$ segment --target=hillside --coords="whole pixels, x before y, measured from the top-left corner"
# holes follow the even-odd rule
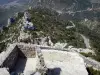
[[[68,45],[71,45],[79,48],[83,47],[84,49],[85,47],[83,40],[80,36],[80,35],[76,33],[76,29],[75,28],[67,29],[66,30],[66,26],[71,25],[70,21],[66,21],[66,22],[58,20],[56,16],[59,15],[56,12],[48,10],[49,9],[42,9],[36,8],[32,10],[29,10],[29,12],[31,15],[32,16],[31,19],[32,22],[36,28],[35,30],[25,30],[25,33],[27,33],[31,34],[33,38],[37,38],[42,37],[50,36],[50,37],[54,44],[55,43],[59,42],[68,43]],[[7,40],[7,42],[11,42],[12,43],[15,39],[16,37],[17,39],[20,32],[23,25],[22,23],[20,26],[20,23],[19,18],[16,18],[16,22],[11,25],[8,27],[3,27],[3,30],[5,31],[1,32],[0,36],[1,35],[0,39],[2,43],[2,40],[8,39],[12,37],[14,38],[10,39],[10,41]],[[5,40],[2,44],[1,42],[1,46],[3,43],[6,43]],[[36,34],[38,33],[39,35]],[[18,17],[20,17],[19,15]],[[2,45],[1,47],[3,47]]]
[[[94,1],[96,0],[83,0],[85,1],[79,0],[15,0],[11,1],[1,1],[0,3],[4,3],[2,4],[0,4],[0,9],[2,6],[3,10],[1,8],[0,11],[2,11],[4,11],[3,13],[0,12],[0,14],[2,17],[0,19],[0,23],[4,25],[7,25],[4,23],[8,21],[7,20],[11,15],[12,17],[15,12],[23,11],[23,10],[28,8],[29,6],[36,7],[40,6],[52,9],[57,11],[61,13],[63,13],[58,17],[60,18],[66,20],[64,19],[71,20],[82,20],[86,18],[90,20],[100,20],[100,15],[99,17],[100,11],[100,7],[99,9],[100,5],[100,1],[98,0]],[[6,7],[7,9],[5,9]],[[8,10],[6,11],[4,10]]]
[[[4,51],[7,47],[8,49],[9,44],[18,43],[29,43],[33,44],[38,45],[43,48],[52,49],[52,48],[58,50],[63,50],[79,53],[84,55],[83,60],[85,57],[87,63],[89,62],[87,61],[92,61],[88,64],[93,64],[91,65],[94,69],[95,68],[94,64],[96,63],[97,67],[99,62],[96,62],[99,61],[100,61],[99,55],[100,49],[99,44],[99,40],[100,40],[98,35],[99,33],[99,26],[98,28],[99,23],[98,21],[84,20],[80,21],[74,20],[63,20],[59,19],[59,13],[54,10],[49,9],[44,7],[34,7],[36,8],[31,8],[23,12],[20,12],[15,16],[9,19],[8,22],[9,25],[5,26],[3,26],[3,28],[0,33],[0,52]],[[93,74],[95,71],[93,69],[89,68],[89,70],[93,70]],[[92,58],[96,60],[98,60],[97,61],[92,60],[89,60]],[[11,21],[15,21],[13,23],[9,22],[9,20]],[[97,33],[96,30],[96,29],[98,29]],[[88,57],[92,57],[89,59],[88,58]],[[100,71],[96,72],[99,73],[99,72]],[[96,68],[97,69],[100,67]]]

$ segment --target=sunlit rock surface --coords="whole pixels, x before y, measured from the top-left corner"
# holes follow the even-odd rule
[[[49,69],[49,70],[48,74],[53,75],[53,74],[56,75],[88,75],[88,73],[86,69],[85,64],[83,60],[78,54],[70,52],[66,52],[53,50],[42,50],[42,51],[46,65]]]
[[[43,73],[44,71],[48,74],[46,75],[67,75],[65,74],[70,75],[88,75],[88,73],[86,69],[85,64],[82,58],[76,53],[64,51],[62,51],[51,49],[44,49],[38,46],[39,45],[29,44],[21,43],[17,43],[15,44],[9,45],[11,46],[7,49],[8,50],[4,52],[4,54],[3,56],[1,52],[2,57],[1,55],[0,58],[0,66],[4,67],[2,68],[6,67],[7,68],[3,71],[7,71],[4,73],[9,73],[10,70],[13,73],[28,75],[35,74],[37,75],[39,73],[37,72]],[[3,74],[6,75],[10,75],[8,74]],[[4,70],[1,68],[0,68],[0,69]],[[0,72],[1,74],[3,73],[1,72]],[[36,47],[38,48],[35,48]]]
[[[6,68],[0,68],[0,75],[10,75]]]

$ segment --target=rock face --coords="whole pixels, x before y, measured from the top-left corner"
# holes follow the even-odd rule
[[[87,71],[83,60],[78,54],[70,52],[66,52],[54,50],[42,50],[42,51],[46,65],[49,69],[48,74],[51,75],[88,75],[88,72]]]

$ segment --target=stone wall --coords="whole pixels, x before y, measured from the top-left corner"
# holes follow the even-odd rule
[[[8,49],[0,54],[0,68],[5,68],[3,67],[8,68],[9,73],[10,72],[13,71],[13,67],[14,68],[16,64],[18,59],[21,58],[25,57],[26,58],[35,58],[36,56],[36,52],[34,46],[30,46],[26,44],[13,44],[9,47],[8,48]],[[2,62],[1,63],[1,61],[2,61]]]
[[[20,44],[17,45],[20,50],[20,52],[22,52],[23,53],[25,57],[30,58],[35,58],[36,56],[36,52],[34,46],[31,46],[22,44],[18,45]]]

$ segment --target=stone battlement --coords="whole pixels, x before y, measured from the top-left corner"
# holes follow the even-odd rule
[[[32,72],[30,73],[34,73],[36,71],[37,67],[36,67],[38,63],[39,65],[40,60],[43,61],[44,61],[45,60],[41,60],[39,57],[40,53],[41,55],[41,51],[39,52],[38,50],[38,53],[35,49],[35,46],[30,44],[18,43],[20,44],[16,43],[15,44],[11,44],[8,49],[0,54],[0,67],[1,69],[6,68],[7,69],[9,73],[14,73],[15,72],[20,73],[24,73],[24,75],[30,75],[28,72],[28,67]],[[45,66],[44,62],[43,62],[43,66]],[[33,67],[32,65],[33,63]],[[41,63],[40,64],[41,66]],[[20,67],[21,66],[23,67]],[[38,69],[39,71],[39,68]]]
[[[16,43],[12,44],[8,47],[6,51],[2,52],[0,55],[0,75],[17,75],[15,74],[22,75],[46,75],[44,74],[51,75],[67,75],[65,74],[72,75],[88,75],[88,73],[86,69],[84,61],[79,55],[79,54],[72,52],[70,52],[58,50],[51,48],[48,49],[48,47],[45,48],[40,45],[32,44],[19,43]]]

